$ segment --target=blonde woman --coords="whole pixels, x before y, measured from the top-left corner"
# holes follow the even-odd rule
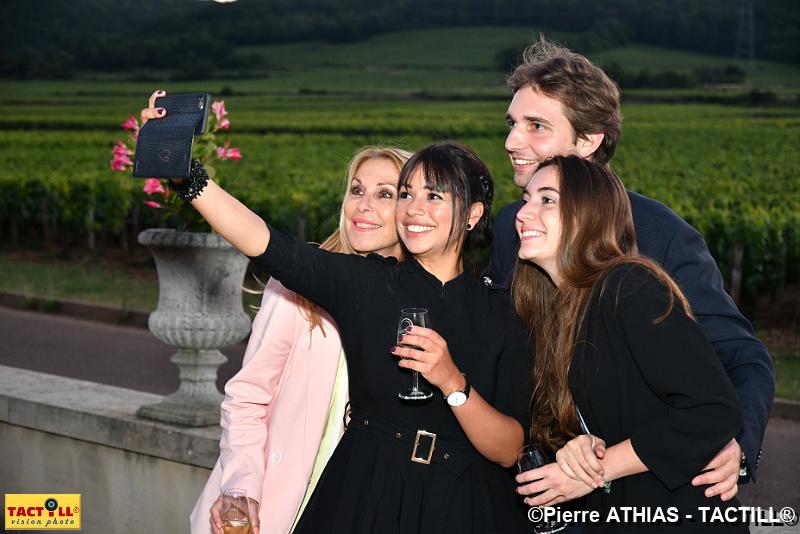
[[[255,534],[287,534],[311,493],[341,434],[348,383],[341,341],[335,324],[327,313],[273,279],[266,285],[260,309],[255,318],[242,369],[226,384],[222,408],[220,457],[191,515],[192,534],[222,534],[220,515],[220,493],[227,488],[243,488],[259,513],[253,522]],[[399,171],[411,153],[394,148],[366,147],[355,153],[348,167],[347,185],[337,230],[319,247],[330,251],[364,255],[370,253],[402,259],[403,252],[394,223]]]

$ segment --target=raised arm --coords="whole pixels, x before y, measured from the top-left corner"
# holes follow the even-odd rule
[[[256,256],[262,253],[269,242],[270,234],[269,229],[264,220],[209,179],[208,184],[199,196],[192,200],[192,204],[216,232],[228,241],[241,252],[248,256]],[[166,91],[156,91],[150,96],[148,108],[143,109],[140,114],[141,120],[143,124],[150,120],[157,120],[166,116],[166,110],[162,108],[155,108],[155,99],[166,95]]]

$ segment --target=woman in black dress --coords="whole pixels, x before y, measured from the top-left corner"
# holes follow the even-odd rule
[[[531,436],[535,442],[556,451],[584,430],[602,438],[609,447],[589,461],[595,468],[553,464],[518,475],[519,491],[530,505],[549,506],[587,495],[586,509],[599,511],[599,521],[584,520],[587,531],[699,531],[718,528],[730,532],[747,531],[745,526],[719,522],[712,524],[712,510],[738,506],[737,502],[704,497],[703,489],[689,482],[740,429],[742,418],[733,388],[704,334],[691,317],[689,307],[679,288],[660,267],[638,255],[629,202],[621,181],[607,168],[574,156],[554,158],[542,164],[525,190],[526,203],[517,216],[517,229],[521,239],[519,260],[512,287],[514,306],[532,333],[536,349]],[[626,516],[623,507],[639,507],[647,516]],[[699,507],[712,508],[705,516]]]
[[[470,534],[530,532],[525,507],[514,491],[516,484],[506,469],[513,465],[524,440],[531,389],[527,337],[504,292],[488,288],[463,265],[463,251],[487,236],[493,185],[487,168],[470,149],[446,142],[422,148],[402,168],[396,215],[397,231],[410,255],[404,263],[374,255],[365,257],[332,253],[301,242],[273,228],[197,170],[178,189],[220,234],[288,288],[322,306],[337,322],[347,359],[352,418],[296,528],[294,533],[391,534],[435,533]],[[397,326],[402,307],[428,308],[432,328],[413,327],[402,342],[422,349],[398,348]],[[439,392],[427,401],[402,401],[397,394],[410,386],[410,369],[416,370]],[[152,107],[142,110],[142,120],[161,118]]]

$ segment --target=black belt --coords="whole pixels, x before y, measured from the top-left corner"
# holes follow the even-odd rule
[[[410,461],[416,463],[425,465],[434,464],[440,465],[457,477],[461,475],[472,463],[481,457],[467,441],[443,437],[432,430],[424,429],[409,430],[405,427],[393,423],[362,410],[352,410],[351,419],[348,425],[348,429],[355,429],[394,442],[401,448],[408,451]]]

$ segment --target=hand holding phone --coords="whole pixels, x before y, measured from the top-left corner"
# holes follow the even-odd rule
[[[191,161],[193,137],[205,133],[210,105],[210,93],[189,93],[169,95],[156,98],[155,107],[166,109],[166,114],[163,118],[147,121],[142,127],[139,133],[134,161],[133,176],[141,178],[188,178]]]

